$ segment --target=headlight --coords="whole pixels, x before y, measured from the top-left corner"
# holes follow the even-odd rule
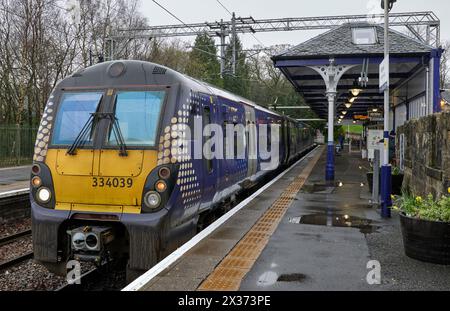
[[[155,185],[155,187],[157,191],[157,192],[162,193],[167,190],[167,184],[163,181],[158,181]]]
[[[35,176],[32,180],[32,183],[33,187],[37,188],[41,186],[42,185],[42,181],[41,178],[36,176],[36,178]]]
[[[159,207],[161,203],[161,197],[158,192],[151,191],[147,193],[144,198],[144,202],[146,206],[152,209],[155,209]]]
[[[37,192],[37,198],[39,202],[44,203],[48,203],[51,199],[51,192],[49,189],[45,188],[40,188]]]

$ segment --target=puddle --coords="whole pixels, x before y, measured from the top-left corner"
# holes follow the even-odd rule
[[[305,215],[300,217],[290,218],[289,221],[290,223],[299,224],[316,225],[321,226],[336,227],[355,228],[360,229],[360,232],[364,234],[370,234],[376,232],[380,227],[373,224],[374,222],[371,220],[348,215],[334,214],[313,214],[309,215]]]
[[[300,282],[304,281],[307,277],[306,275],[298,273],[293,273],[295,274],[284,274],[279,277],[277,281],[278,282]]]
[[[302,193],[314,194],[330,194],[334,191],[335,187],[331,187],[323,184],[307,184],[303,186],[301,190]]]

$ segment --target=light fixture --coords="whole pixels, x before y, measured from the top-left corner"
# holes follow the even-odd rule
[[[33,187],[37,188],[41,186],[42,185],[42,181],[40,177],[36,176],[32,179],[32,181],[31,182],[33,186]]]
[[[358,97],[361,92],[363,91],[361,87],[359,85],[357,81],[355,80],[353,84],[352,90],[351,88],[350,90],[351,94],[355,97]]]
[[[443,99],[441,99],[440,104],[442,110],[446,105],[446,101]]]
[[[159,207],[161,203],[161,197],[158,192],[151,191],[147,193],[144,198],[144,202],[147,207],[151,209],[155,209]]]
[[[343,112],[342,110],[342,114],[344,117],[347,113],[348,112],[344,110]]]
[[[349,102],[345,104],[345,107],[348,109],[350,109],[352,105],[353,104]]]
[[[40,203],[48,203],[51,199],[51,191],[47,188],[43,188],[45,187],[41,188],[37,191],[37,198]]]
[[[162,193],[166,191],[167,189],[167,184],[163,181],[162,180],[158,181],[155,185],[156,191],[160,193]]]
[[[354,120],[353,123],[354,124],[358,123]]]
[[[358,97],[352,97],[349,99],[349,103],[353,104],[357,98]]]
[[[378,108],[374,108],[373,107],[372,112],[378,112]]]

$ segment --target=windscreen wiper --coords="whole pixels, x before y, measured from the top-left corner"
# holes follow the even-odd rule
[[[121,131],[120,126],[116,117],[113,113],[108,113],[107,116],[110,119],[112,127],[112,130],[115,136],[118,145],[120,149],[119,154],[120,156],[124,157],[128,156],[127,147]]]
[[[94,127],[94,121],[96,114],[97,113],[92,113],[80,132],[68,150],[67,154],[72,156],[76,154],[76,150],[80,147],[85,145],[87,139],[89,134],[90,134],[91,128],[93,131]]]
[[[120,148],[119,155],[124,157],[128,156],[127,147],[124,139],[119,125],[118,120],[113,113],[92,113],[72,145],[68,150],[67,155],[76,155],[76,150],[80,147],[85,145],[91,127],[93,131],[99,122],[99,120],[108,118],[111,121],[112,129],[119,147]]]

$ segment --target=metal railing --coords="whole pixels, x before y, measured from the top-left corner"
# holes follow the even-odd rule
[[[30,164],[32,161],[34,151],[34,147],[37,133],[37,128],[33,128],[15,125],[8,125],[4,126],[0,126],[0,167],[10,167]]]

